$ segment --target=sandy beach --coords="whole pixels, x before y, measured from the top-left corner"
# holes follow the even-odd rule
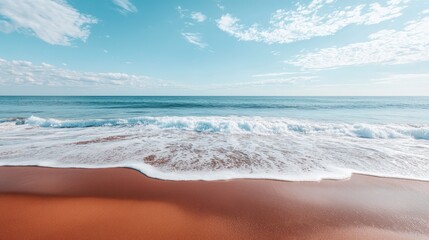
[[[230,1],[54,0],[0,0],[0,240],[429,240],[429,0],[312,0]]]
[[[338,181],[326,180],[319,182],[289,182],[266,180],[196,181],[166,181],[149,178],[135,170],[122,168],[104,169],[60,169],[37,167],[0,167],[0,239],[429,239],[429,183],[425,182],[355,175],[349,180]]]

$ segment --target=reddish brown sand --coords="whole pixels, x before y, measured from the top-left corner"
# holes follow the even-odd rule
[[[423,182],[354,175],[351,180],[339,181],[305,182],[288,182],[264,180],[202,181],[164,181],[149,178],[138,172],[130,169],[58,169],[35,167],[0,167],[0,239],[190,239],[408,239],[429,239],[429,182]]]

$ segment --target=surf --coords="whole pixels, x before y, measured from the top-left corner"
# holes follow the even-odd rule
[[[193,116],[183,117],[179,116],[167,117],[143,117],[108,119],[75,119],[73,120],[49,118],[43,118],[35,116],[25,118],[13,118],[8,121],[3,120],[3,122],[15,122],[16,125],[25,125],[48,128],[75,128],[98,127],[125,127],[140,126],[155,127],[161,129],[176,129],[186,131],[240,134],[281,135],[293,133],[311,135],[320,135],[343,136],[361,138],[381,139],[398,138],[411,138],[425,140],[429,140],[429,124],[384,124],[352,123],[311,121],[307,120],[276,117],[243,117],[233,116],[225,117],[213,116],[207,117]]]
[[[219,180],[243,178],[258,178],[295,181],[317,181],[323,179],[346,179],[353,173],[360,173],[378,176],[429,180],[429,157],[428,124],[380,124],[335,122],[273,117],[219,116],[202,116],[140,117],[104,119],[62,119],[31,116],[23,119],[11,119],[0,124],[0,165],[33,165],[55,167],[76,167],[89,168],[128,167],[136,169],[154,178],[173,180]]]

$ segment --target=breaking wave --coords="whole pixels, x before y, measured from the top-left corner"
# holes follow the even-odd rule
[[[379,138],[383,139],[396,138],[409,138],[429,140],[429,124],[371,124],[357,123],[353,124],[345,123],[335,123],[319,122],[282,118],[242,117],[142,117],[118,119],[67,120],[62,120],[50,118],[43,118],[32,116],[28,118],[17,118],[8,120],[14,122],[18,125],[22,124],[50,128],[75,128],[120,126],[127,127],[139,125],[164,129],[176,129],[199,132],[224,133],[240,134],[243,133],[250,134],[254,133],[263,135],[297,133],[313,135],[318,135],[322,134],[363,138]]]

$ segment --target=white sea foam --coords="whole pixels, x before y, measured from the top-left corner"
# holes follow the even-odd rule
[[[209,180],[239,178],[259,178],[300,181],[347,178],[353,173],[363,173],[382,176],[429,180],[429,125],[387,124],[358,124],[323,122],[283,118],[241,117],[146,117],[123,119],[73,120],[46,119],[33,116],[27,119],[21,119],[0,123],[0,165],[36,165],[56,167],[83,167],[87,168],[110,167],[130,167],[156,178],[175,180]]]
[[[122,119],[105,119],[83,120],[68,120],[48,119],[33,116],[24,120],[18,120],[19,123],[35,126],[57,128],[75,128],[90,127],[113,126],[133,126],[137,125],[152,126],[162,129],[177,129],[201,132],[220,132],[236,134],[245,133],[251,133],[264,135],[279,134],[286,134],[292,132],[296,132],[304,134],[345,136],[364,138],[407,138],[424,139],[429,140],[429,124],[412,125],[408,124],[356,124],[319,122],[282,118],[239,117],[145,117]]]

